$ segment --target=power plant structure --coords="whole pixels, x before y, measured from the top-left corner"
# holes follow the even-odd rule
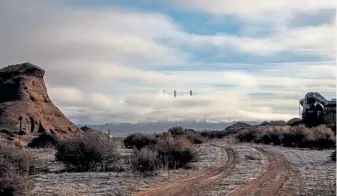
[[[327,99],[323,97],[320,93],[314,92],[310,92],[306,94],[304,98],[299,101],[299,110],[300,116],[302,119],[303,124],[309,127],[316,126],[323,124],[335,126],[336,124],[336,99],[327,100]],[[301,106],[303,107],[302,112],[300,112]]]
[[[177,96],[177,92],[175,89],[173,92],[173,96],[176,97]],[[193,94],[192,90],[190,90],[189,93],[190,96],[194,95]],[[164,93],[167,91],[163,90],[161,91]]]

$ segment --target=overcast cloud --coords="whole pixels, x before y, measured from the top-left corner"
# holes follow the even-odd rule
[[[178,119],[183,120],[201,119],[206,118],[220,120],[227,119],[230,114],[234,120],[287,120],[298,115],[298,102],[307,92],[318,91],[328,98],[334,97],[336,92],[335,41],[335,11],[333,1],[300,0],[294,1],[257,1],[207,0],[189,0],[153,2],[156,6],[150,8],[146,7],[152,1],[139,1],[133,4],[92,2],[88,4],[74,1],[46,1],[38,0],[26,1],[12,0],[1,3],[0,12],[0,67],[29,61],[47,71],[45,79],[51,99],[74,123],[99,123],[117,121],[137,122],[137,121]],[[182,15],[191,19],[191,23],[184,21]],[[173,98],[173,90],[177,90],[178,97]],[[200,13],[206,17],[205,21],[199,18]],[[189,97],[189,90],[193,90],[193,96]]]

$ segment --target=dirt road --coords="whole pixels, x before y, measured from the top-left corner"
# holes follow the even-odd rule
[[[261,148],[255,148],[264,153],[267,157],[270,163],[268,168],[263,174],[246,185],[238,188],[231,192],[228,196],[251,196],[256,195],[263,196],[267,196],[274,195],[272,196],[281,195],[279,196],[299,195],[303,190],[303,186],[298,171],[294,170],[287,159],[281,154],[270,151],[266,151]],[[291,186],[285,186],[286,183]]]
[[[234,167],[237,160],[237,156],[235,152],[232,148],[225,148],[226,152],[228,157],[227,161],[224,165],[213,168],[204,169],[192,175],[188,178],[183,180],[177,181],[172,182],[160,187],[141,192],[136,193],[135,196],[189,196],[197,194],[200,190],[206,187],[221,178],[225,178],[230,175]],[[220,146],[219,147],[223,148],[225,147]]]
[[[233,196],[254,195],[264,196],[277,195],[283,196],[298,195],[302,192],[303,188],[299,173],[292,167],[290,163],[282,154],[266,150],[259,147],[254,148],[263,153],[267,157],[269,164],[268,169],[255,179],[244,185],[235,189],[227,195]],[[231,173],[237,161],[237,153],[231,148],[225,148],[228,155],[228,159],[225,165],[215,168],[209,168],[194,174],[194,176],[187,179],[172,182],[159,187],[135,194],[137,196],[180,196],[201,195],[199,192],[219,179],[225,180]],[[214,144],[214,146],[221,147]]]
[[[210,143],[202,143],[198,149],[199,159],[194,165],[196,170],[172,170],[169,174],[165,171],[155,176],[144,178],[140,178],[129,172],[91,172],[69,173],[49,173],[32,176],[35,186],[31,195],[69,196],[86,195],[115,195],[114,192],[119,191],[125,195],[130,195],[134,194],[142,196],[159,196],[163,195],[172,196],[186,195],[199,196],[240,195],[280,195],[331,196],[336,195],[336,163],[330,160],[330,156],[333,150],[316,150],[289,148],[277,146],[258,145],[243,143],[234,143],[222,140],[217,140]],[[55,160],[54,151],[35,149],[37,157],[48,166],[51,171],[62,169],[61,164]],[[142,190],[143,192],[134,193]]]

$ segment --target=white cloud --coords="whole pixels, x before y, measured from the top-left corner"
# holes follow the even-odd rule
[[[170,0],[177,5],[188,9],[205,11],[205,12],[218,15],[235,15],[242,18],[250,20],[252,19],[267,20],[272,18],[272,16],[279,15],[284,15],[288,14],[292,12],[311,12],[324,9],[334,9],[335,5],[336,5],[335,1],[329,0],[323,0],[319,1],[313,0],[298,0],[294,1],[290,0],[277,1],[261,0],[257,1],[237,0],[211,0],[213,1],[205,0]]]
[[[80,90],[73,88],[70,87],[66,88],[48,88],[48,93],[51,98],[57,100],[58,103],[61,104],[72,104],[83,101],[82,100],[82,93]]]
[[[327,71],[337,70],[331,65],[322,66],[324,71],[318,72],[318,66],[297,65],[299,66],[293,70],[292,77],[289,77],[281,66],[271,68],[267,68],[262,72],[248,74],[240,71],[232,72],[222,72],[222,74],[217,71],[202,72],[190,71],[183,74],[180,71],[173,72],[167,77],[165,73],[157,72],[138,71],[133,79],[141,81],[145,80],[149,77],[155,78],[155,84],[145,83],[144,86],[135,85],[123,86],[121,81],[116,80],[117,84],[121,84],[123,89],[120,94],[105,95],[94,92],[82,96],[87,97],[76,105],[88,112],[82,114],[90,115],[100,116],[101,120],[111,118],[111,115],[123,121],[137,121],[171,119],[202,119],[205,117],[216,120],[227,120],[229,113],[231,113],[231,119],[262,120],[282,119],[285,120],[298,115],[298,102],[308,91],[318,91],[324,94],[334,92],[336,87],[321,85],[317,78],[325,78]],[[181,85],[186,87],[190,86],[194,93],[192,97],[189,96],[189,88],[176,89],[178,95],[175,99],[173,96],[173,89],[169,89],[163,94],[161,87],[179,79],[184,74],[185,76],[184,80],[180,80]],[[231,89],[211,86],[215,84],[226,84],[237,85],[238,87]],[[248,93],[271,93],[271,96],[251,97]],[[62,96],[60,100],[52,94],[51,95],[55,103],[62,103]],[[128,72],[121,72],[119,76],[122,79],[125,73],[128,78],[129,76]],[[145,91],[141,91],[149,85],[153,92]],[[324,81],[324,84],[335,81],[331,78]],[[262,85],[269,85],[274,88],[264,89]],[[71,104],[64,104],[66,109],[70,105],[76,106],[72,101]],[[287,69],[292,67],[289,65],[282,65]],[[66,114],[73,115],[73,109]],[[277,78],[274,73],[280,73]],[[227,74],[228,77],[220,77]],[[310,78],[314,74],[316,78]]]
[[[288,29],[288,28],[265,37],[252,37],[232,35],[223,34],[211,35],[194,35],[185,33],[177,38],[174,38],[173,41],[176,41],[181,44],[193,45],[196,49],[201,48],[205,48],[205,46],[211,46],[213,50],[218,51],[227,52],[233,49],[237,52],[260,56],[273,55],[283,52],[291,52],[295,54],[307,54],[332,59],[334,58],[336,42],[335,33],[336,35],[335,25],[331,24],[321,24],[323,25],[301,27]]]
[[[312,0],[298,0],[294,1],[290,0],[279,1],[261,0],[263,1],[229,0],[170,0],[174,4],[186,10],[202,11],[214,16],[215,20],[222,20],[224,23],[230,17],[235,17],[241,25],[239,30],[242,36],[224,34],[219,32],[216,34],[206,36],[200,35],[185,35],[183,42],[193,45],[202,46],[208,45],[219,49],[223,52],[227,52],[230,47],[238,52],[256,55],[273,55],[282,52],[291,52],[295,54],[303,54],[320,56],[324,58],[335,59],[335,49],[335,14],[331,14],[335,9],[336,2],[332,0],[324,0],[320,1]],[[303,14],[315,14],[319,12],[331,12],[329,21],[321,21],[320,25],[296,27],[292,23]],[[305,18],[301,20],[305,22]]]
[[[166,16],[159,14],[142,12],[120,8],[99,9],[95,10],[85,9],[67,8],[56,3],[30,4],[16,2],[16,7],[14,3],[6,3],[0,8],[1,14],[0,24],[2,25],[2,35],[0,39],[3,44],[0,49],[2,61],[9,64],[15,61],[29,60],[41,64],[59,61],[64,61],[69,62],[81,60],[86,62],[117,63],[143,64],[149,66],[166,65],[164,64],[172,65],[184,63],[187,57],[184,51],[157,43],[154,39],[165,36],[174,32],[176,27]],[[26,10],[22,10],[24,6],[28,6]],[[18,46],[11,43],[20,43]],[[14,18],[10,22],[8,18]],[[35,7],[32,5],[40,5]],[[48,10],[47,14],[44,10]]]
[[[46,80],[51,98],[65,113],[73,118],[86,117],[89,123],[102,123],[113,120],[134,121],[172,119],[192,119],[205,117],[220,120],[226,120],[230,112],[233,119],[286,119],[297,115],[298,100],[308,91],[316,91],[329,94],[335,91],[335,68],[333,63],[289,63],[267,66],[254,72],[250,72],[250,66],[245,66],[246,70],[235,68],[230,70],[221,68],[205,71],[192,68],[198,63],[191,60],[197,50],[207,50],[211,53],[219,53],[223,55],[242,54],[262,57],[275,55],[282,52],[303,53],[330,59],[335,50],[334,25],[330,24],[292,28],[282,28],[266,36],[238,36],[221,33],[213,35],[194,34],[184,31],[168,17],[162,14],[115,7],[103,9],[83,9],[64,6],[61,2],[44,1],[26,2],[11,1],[5,3],[0,9],[1,34],[0,39],[0,62],[3,66],[30,61],[46,70]],[[235,1],[213,1],[213,3],[197,0],[195,5],[187,4],[194,9],[201,9],[213,14],[234,14],[242,19],[267,20],[275,15],[286,16],[291,13],[279,11],[289,9],[293,6],[295,11],[314,11],[329,7],[323,4],[315,6],[309,3],[302,7],[297,1],[285,1],[280,2],[266,1],[258,3],[251,1],[239,2]],[[249,93],[271,93],[271,97],[253,98]],[[189,67],[189,71],[180,71],[174,68]],[[178,96],[173,98],[173,90],[178,90]],[[169,66],[170,70],[159,70],[164,66]],[[291,108],[289,109],[276,109],[280,106]],[[189,97],[189,90],[193,90],[193,96]],[[202,65],[212,67],[212,62]],[[188,1],[180,1],[184,6]],[[163,88],[167,93],[162,93]]]

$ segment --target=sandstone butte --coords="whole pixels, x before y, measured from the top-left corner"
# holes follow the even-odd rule
[[[30,63],[22,63],[24,64],[11,65],[0,69],[0,139],[4,139],[17,140],[19,137],[21,142],[27,142],[38,134],[46,132],[57,136],[58,138],[63,139],[84,133],[70,121],[65,116],[53,103],[49,97],[44,80],[45,71],[39,67]],[[22,117],[22,132],[19,131],[19,117]]]

